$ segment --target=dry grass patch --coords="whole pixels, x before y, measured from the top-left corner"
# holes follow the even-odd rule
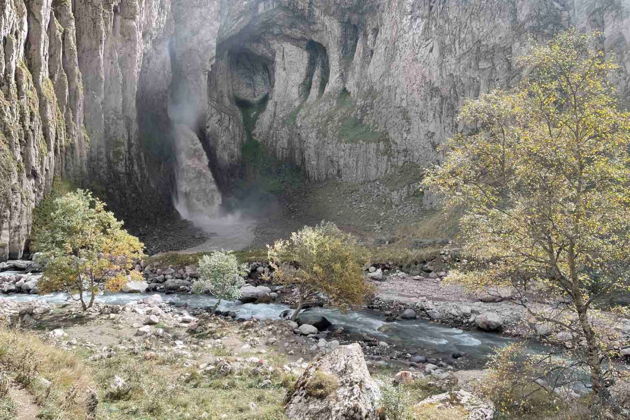
[[[254,419],[280,420],[284,418],[282,402],[289,383],[281,374],[268,374],[262,369],[247,368],[241,371],[223,370],[219,369],[211,372],[202,371],[196,367],[188,367],[173,357],[160,357],[154,360],[144,360],[141,355],[120,354],[111,358],[94,362],[94,370],[102,387],[99,417],[107,420],[140,419],[173,420],[178,419],[213,419],[224,418],[237,420]],[[118,375],[124,382],[125,392],[115,393],[108,391]]]
[[[0,365],[6,376],[15,383],[23,387],[34,396],[36,402],[41,409],[39,417],[45,419],[84,419],[89,418],[93,399],[93,383],[88,370],[78,358],[71,354],[47,344],[34,334],[20,331],[10,330],[0,326]],[[0,413],[7,408],[3,402]]]

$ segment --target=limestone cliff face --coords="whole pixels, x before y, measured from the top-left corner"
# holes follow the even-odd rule
[[[215,50],[214,39],[219,26],[218,1],[180,0],[0,0],[0,258],[21,256],[32,224],[32,209],[49,189],[55,176],[70,178],[78,185],[92,188],[121,214],[133,216],[139,210],[147,216],[169,209],[175,178],[174,128],[180,121],[170,115],[170,104],[190,103],[191,96],[183,93],[184,88],[198,95],[197,102],[206,104],[205,76]],[[190,43],[208,52],[204,55],[197,55],[177,46]],[[174,91],[185,99],[172,99]],[[193,39],[203,33],[205,38]]]
[[[602,46],[624,66],[617,81],[625,98],[630,97],[630,0],[89,0],[0,0],[0,257],[21,255],[30,230],[32,209],[50,187],[55,175],[62,175],[93,189],[124,214],[148,214],[172,208],[172,195],[179,190],[183,201],[217,203],[198,194],[218,194],[215,185],[191,185],[216,183],[225,192],[242,170],[242,149],[247,142],[258,141],[279,158],[299,164],[311,180],[336,179],[359,182],[377,180],[402,172],[415,175],[423,167],[439,158],[435,148],[457,129],[455,118],[460,103],[492,88],[512,85],[522,73],[513,60],[534,41],[542,41],[570,25],[603,32]],[[195,156],[197,164],[189,166],[185,156]]]
[[[51,184],[54,174],[79,169],[86,161],[86,137],[84,131],[84,98],[81,74],[79,70],[75,20],[69,3],[61,1],[53,3],[49,0],[31,1],[27,4],[20,0],[1,0],[0,5],[0,235],[0,258],[5,254],[19,255],[29,232],[32,208]]]
[[[513,60],[535,41],[544,41],[563,29],[573,25],[588,31],[596,30],[604,33],[603,47],[620,62],[624,70],[618,81],[623,97],[630,95],[630,0],[492,0],[452,1],[428,0],[261,0],[246,2],[225,1],[217,50],[217,61],[210,76],[210,111],[207,121],[207,138],[216,151],[218,165],[229,171],[231,163],[238,159],[240,146],[246,139],[241,113],[243,106],[256,107],[258,116],[252,129],[255,139],[269,147],[277,156],[289,159],[302,166],[311,180],[338,179],[346,181],[368,181],[380,179],[410,166],[424,167],[439,158],[436,148],[457,129],[457,110],[464,100],[493,89],[513,85],[523,72]]]

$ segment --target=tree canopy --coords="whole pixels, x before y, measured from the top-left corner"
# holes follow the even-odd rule
[[[622,110],[609,79],[618,66],[606,59],[603,52],[591,47],[596,35],[587,35],[571,30],[557,36],[547,45],[536,47],[519,62],[529,70],[527,76],[517,88],[509,91],[493,91],[465,104],[458,118],[465,129],[446,143],[444,162],[427,176],[424,184],[441,192],[448,207],[463,207],[467,210],[461,224],[463,241],[468,253],[486,261],[477,268],[464,273],[458,278],[476,286],[508,282],[523,293],[533,282],[549,296],[554,294],[569,298],[575,316],[568,321],[548,320],[580,332],[587,342],[585,354],[593,374],[593,390],[605,393],[599,365],[603,355],[587,312],[599,299],[616,292],[627,291],[630,283],[630,155],[630,113]]]
[[[50,214],[34,233],[35,249],[42,253],[45,264],[44,275],[38,286],[44,292],[64,291],[70,293],[77,293],[84,309],[88,308],[92,305],[95,296],[100,290],[117,291],[121,289],[130,277],[141,278],[141,274],[133,270],[135,264],[143,255],[143,244],[135,237],[126,232],[121,221],[117,220],[113,214],[105,209],[104,203],[93,197],[89,191],[76,190],[53,200]],[[84,294],[90,297],[87,302]]]
[[[330,300],[333,305],[344,308],[362,304],[370,289],[364,277],[363,270],[362,251],[352,236],[344,233],[331,223],[322,223],[315,227],[305,227],[301,230],[292,234],[289,240],[278,241],[268,249],[268,255],[278,281],[296,287],[299,293],[295,318],[306,301],[319,293],[324,293]]]

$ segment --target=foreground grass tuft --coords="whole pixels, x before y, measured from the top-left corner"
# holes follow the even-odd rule
[[[75,356],[45,343],[34,334],[9,330],[2,327],[0,331],[0,367],[9,380],[24,388],[33,395],[40,409],[39,417],[46,419],[85,419],[90,417],[90,404],[93,386],[89,369]],[[5,396],[0,404],[0,413],[5,415],[15,409]]]
[[[284,418],[282,400],[286,391],[286,381],[283,375],[266,375],[262,370],[248,369],[238,372],[223,371],[205,372],[193,367],[187,367],[170,358],[160,358],[148,361],[130,354],[123,354],[97,362],[95,369],[99,383],[104,385],[112,383],[117,376],[122,378],[127,392],[121,393],[102,392],[103,399],[100,411],[103,418],[112,419],[211,419],[226,418],[238,420],[243,419],[270,419],[279,420]]]

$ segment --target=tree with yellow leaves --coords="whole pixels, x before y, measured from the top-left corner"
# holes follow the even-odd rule
[[[137,238],[125,232],[122,222],[118,221],[113,214],[105,209],[105,204],[91,195],[90,191],[78,190],[66,194],[53,201],[51,212],[46,223],[41,224],[34,233],[35,249],[42,254],[45,267],[43,276],[38,285],[39,289],[44,293],[60,291],[77,294],[84,311],[91,307],[98,292],[104,289],[108,291],[119,291],[129,279],[141,278],[141,274],[133,269],[136,262],[143,257],[143,245]]]
[[[621,110],[608,76],[618,67],[606,59],[603,52],[590,48],[596,35],[586,35],[570,30],[555,37],[549,44],[535,48],[520,61],[530,71],[516,90],[494,91],[464,105],[459,116],[466,132],[454,136],[446,145],[444,162],[426,177],[425,184],[443,194],[447,206],[467,209],[461,224],[464,247],[483,264],[459,274],[461,280],[480,286],[505,283],[513,286],[524,297],[533,286],[539,289],[539,296],[562,296],[568,316],[547,316],[543,313],[535,313],[536,318],[576,335],[576,353],[590,368],[592,388],[601,401],[609,399],[605,362],[608,350],[594,327],[592,310],[603,298],[629,289],[630,245],[630,113]]]
[[[297,292],[296,308],[291,319],[296,319],[305,304],[319,293],[324,293],[330,300],[332,304],[343,309],[361,304],[371,289],[363,274],[362,250],[351,235],[344,233],[331,223],[322,223],[315,227],[305,227],[301,230],[292,234],[289,240],[280,240],[268,248],[268,257],[271,265],[275,270],[275,279],[280,282],[295,288]]]

